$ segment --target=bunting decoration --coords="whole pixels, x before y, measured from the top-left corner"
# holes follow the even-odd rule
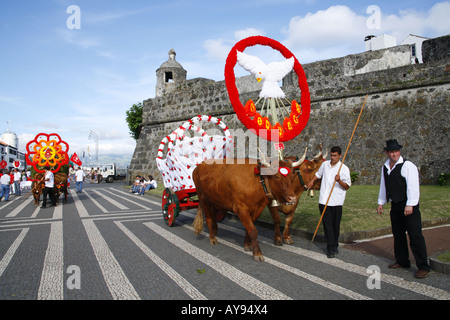
[[[77,154],[75,152],[70,159],[70,161],[79,166],[83,165],[82,164],[82,163]]]

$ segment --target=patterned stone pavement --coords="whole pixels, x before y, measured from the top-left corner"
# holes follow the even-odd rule
[[[253,262],[251,254],[243,250],[244,231],[239,221],[227,220],[219,224],[218,245],[210,246],[207,233],[196,237],[191,226],[196,210],[182,212],[173,227],[169,228],[163,221],[159,201],[154,197],[134,195],[126,191],[121,183],[85,184],[83,192],[78,194],[71,188],[67,201],[60,201],[59,206],[43,209],[35,206],[31,197],[11,197],[9,202],[0,201],[0,300],[226,300],[238,301],[271,300],[298,300],[315,299],[346,300],[386,299],[409,300],[437,299],[449,300],[449,275],[432,272],[428,278],[420,280],[414,279],[412,270],[389,270],[385,258],[343,248],[336,259],[327,259],[323,252],[323,244],[313,244],[311,248],[308,240],[296,237],[294,245],[277,247],[272,244],[272,231],[258,226],[259,242],[266,261],[262,263]]]

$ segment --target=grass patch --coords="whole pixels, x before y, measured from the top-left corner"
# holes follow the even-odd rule
[[[439,260],[446,263],[450,263],[450,252],[446,252],[446,253],[441,254],[436,257]]]
[[[390,204],[384,205],[384,215],[377,215],[377,203],[379,186],[371,185],[353,185],[347,192],[345,202],[343,208],[343,214],[341,222],[341,233],[390,227]],[[420,187],[421,196],[420,199],[420,208],[422,217],[422,221],[436,219],[446,217],[450,217],[450,213],[448,209],[450,206],[450,186],[440,186],[429,185]],[[304,193],[301,197],[291,226],[294,228],[314,232],[319,221],[321,213],[318,207],[318,200],[319,192],[312,198]],[[265,221],[273,221],[269,212],[266,208],[258,219]],[[281,213],[282,221],[284,225],[284,215]],[[319,232],[322,231],[320,226]]]
[[[377,215],[377,202],[379,189],[379,185],[353,185],[347,192],[345,202],[343,208],[343,216],[341,222],[341,233],[390,227],[390,204],[384,205],[384,215]],[[450,185],[443,186],[435,185],[426,185],[420,187],[420,208],[422,216],[422,221],[450,217],[450,196]],[[321,212],[319,212],[318,204],[319,192],[316,190],[316,195],[312,198],[303,193],[300,199],[291,227],[294,228],[314,232],[320,219]],[[159,184],[157,189],[153,189],[145,194],[152,194],[162,198],[164,188],[163,184]],[[272,222],[272,217],[266,207],[258,220]],[[284,224],[284,214],[281,214],[282,224]],[[318,232],[323,232],[321,225]]]

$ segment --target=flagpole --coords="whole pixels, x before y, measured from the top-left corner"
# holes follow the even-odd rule
[[[337,174],[339,174],[346,157],[348,151],[358,124],[365,105],[368,97],[368,93],[365,98],[365,100],[358,117],[349,142],[347,146],[346,150]],[[336,179],[332,186],[332,188],[329,195],[324,208],[313,236],[311,242],[311,244],[314,240],[322,220],[332,193],[336,183]]]

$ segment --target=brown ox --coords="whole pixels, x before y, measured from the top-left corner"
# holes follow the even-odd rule
[[[295,204],[291,205],[280,203],[279,206],[274,206],[271,201],[268,205],[275,227],[274,238],[274,245],[282,245],[282,243],[291,244],[293,243],[290,233],[290,225],[292,222],[300,197],[305,190],[307,185],[311,181],[326,157],[322,153],[322,148],[319,153],[315,156],[313,160],[304,160],[300,166],[300,167],[295,170],[297,177],[293,183],[294,191],[297,198]],[[283,237],[281,238],[280,226],[281,222],[279,212],[285,213],[285,226],[283,232]],[[319,190],[320,188],[320,180],[317,180],[314,184],[312,189]],[[304,158],[306,154],[306,149],[305,152]]]
[[[68,178],[67,174],[59,172],[54,174],[54,193],[56,202],[58,205],[60,194],[64,194],[65,197],[64,200],[68,200],[67,199],[68,190],[67,192],[68,184]]]
[[[45,183],[44,183],[43,179],[45,175],[44,173],[36,173],[34,176],[32,187],[33,195],[34,199],[34,203],[37,207],[39,204],[39,199],[41,194],[43,194],[43,191]]]
[[[68,183],[68,179],[67,174],[58,172],[54,174],[54,194],[57,205],[59,201],[59,197],[63,192],[65,196],[65,200],[67,200],[67,196],[68,192],[67,189]],[[34,201],[35,205],[38,206],[39,204],[40,195],[43,194],[43,190],[45,186],[45,182],[43,180],[45,173],[36,173],[34,179],[33,186],[32,186]]]
[[[244,241],[244,249],[248,251],[252,250],[254,261],[265,261],[262,254],[257,241],[257,230],[253,223],[273,198],[282,203],[296,203],[297,199],[293,186],[293,181],[297,179],[294,167],[298,166],[305,159],[299,160],[297,165],[290,160],[286,161],[279,160],[279,169],[271,167],[267,162],[262,165],[252,163],[247,159],[238,159],[244,164],[229,164],[207,163],[203,162],[197,166],[193,173],[193,177],[199,200],[199,205],[194,223],[194,230],[198,234],[203,230],[203,210],[209,231],[209,238],[212,245],[217,243],[216,235],[217,231],[217,218],[225,211],[230,211],[236,213],[246,230]],[[272,175],[259,175],[262,168],[273,171]]]

